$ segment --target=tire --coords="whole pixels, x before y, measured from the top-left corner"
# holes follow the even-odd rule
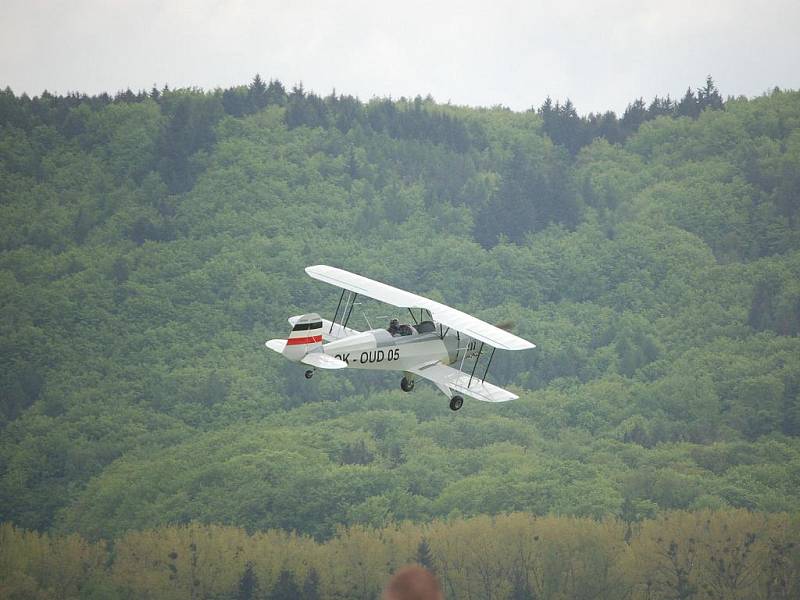
[[[400,384],[401,388],[404,392],[410,392],[414,389],[415,381],[411,380],[404,376],[401,380]]]
[[[449,406],[452,411],[457,411],[462,407],[464,399],[460,396],[456,395],[451,398]]]
[[[309,369],[305,371],[304,375],[306,379],[310,379],[313,377],[314,373],[314,371]]]

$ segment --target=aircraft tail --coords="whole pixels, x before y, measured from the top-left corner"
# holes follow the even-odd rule
[[[323,325],[321,317],[315,313],[308,313],[299,317],[295,322],[287,340],[271,340],[266,343],[267,347],[281,353],[291,361],[300,361],[309,353],[321,348],[323,339]]]

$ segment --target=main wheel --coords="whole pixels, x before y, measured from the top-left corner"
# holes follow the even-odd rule
[[[415,381],[404,376],[401,380],[401,389],[405,392],[409,392],[413,390],[415,385]]]
[[[456,395],[451,398],[449,406],[451,410],[455,411],[459,410],[462,406],[464,401],[463,397]]]
[[[310,369],[305,371],[304,375],[306,379],[311,379],[313,376],[314,375],[314,371]]]

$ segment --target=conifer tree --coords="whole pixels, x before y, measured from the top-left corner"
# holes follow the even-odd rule
[[[317,571],[314,567],[311,567],[304,581],[302,591],[302,600],[320,600],[321,597],[319,589],[320,581],[319,575]]]
[[[295,580],[294,575],[289,569],[282,569],[276,582],[272,590],[268,596],[269,600],[297,600],[301,592]]]
[[[420,542],[417,549],[415,560],[419,565],[424,567],[434,573],[435,573],[435,569],[433,561],[433,558],[428,541],[424,536]]]
[[[640,125],[648,119],[648,112],[645,104],[643,98],[638,98],[628,105],[621,119],[620,125],[623,131],[623,135],[627,137],[637,131]]]
[[[258,580],[253,567],[253,563],[248,561],[238,586],[237,600],[252,600],[257,597],[258,587]]]
[[[267,87],[258,73],[254,77],[249,87],[249,91],[248,95],[251,106],[256,110],[259,110],[263,108],[267,105]]]
[[[723,108],[723,102],[718,90],[710,74],[706,79],[706,83],[704,87],[698,90],[698,99],[699,111],[707,109],[718,110]]]
[[[288,98],[285,87],[283,85],[279,80],[270,80],[269,84],[266,91],[267,104],[270,105],[285,106]]]
[[[700,112],[700,108],[694,93],[689,86],[684,96],[678,104],[676,111],[678,116],[687,116],[696,119]]]

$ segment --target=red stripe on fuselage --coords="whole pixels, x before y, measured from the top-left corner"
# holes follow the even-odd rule
[[[310,344],[314,343],[321,342],[323,338],[321,334],[317,336],[290,338],[287,341],[287,345],[295,345]]]

